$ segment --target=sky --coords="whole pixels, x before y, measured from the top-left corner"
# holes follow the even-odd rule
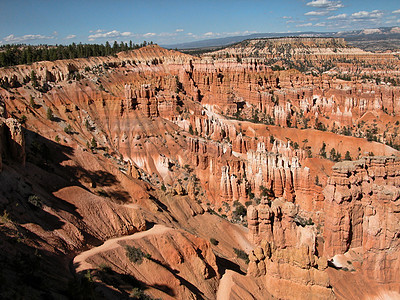
[[[110,41],[141,43],[146,40],[163,45],[169,45],[207,39],[256,33],[314,31],[319,32],[342,31],[370,28],[400,26],[400,0],[272,0],[140,0],[116,0],[112,1],[98,0],[0,0],[0,45],[18,43],[37,44],[103,43]]]

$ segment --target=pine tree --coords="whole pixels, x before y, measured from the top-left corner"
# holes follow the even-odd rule
[[[39,86],[37,79],[36,74],[34,70],[32,70],[31,73],[31,79],[32,85],[35,89],[36,88]]]
[[[30,105],[32,108],[36,108],[36,104],[32,95],[30,95]]]
[[[91,148],[93,149],[97,148],[97,143],[95,139],[94,140],[94,136],[91,141]]]
[[[319,153],[322,158],[326,158],[326,145],[324,141],[323,143]]]
[[[350,160],[351,162],[352,159],[348,150],[347,152],[346,150],[345,157],[344,159],[346,160]]]
[[[319,177],[320,176],[316,175],[315,180],[315,185],[320,186]]]
[[[53,121],[54,119],[53,112],[50,107],[47,109],[47,111],[46,116],[47,114],[47,119]]]

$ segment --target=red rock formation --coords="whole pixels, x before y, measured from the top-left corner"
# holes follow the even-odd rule
[[[333,168],[333,174],[324,190],[325,200],[324,254],[330,258],[336,254],[342,254],[354,248],[358,248],[363,262],[361,268],[368,278],[380,283],[389,284],[399,283],[396,273],[399,268],[397,262],[397,250],[400,246],[397,237],[399,217],[398,200],[400,196],[400,177],[398,173],[400,162],[396,157],[366,157],[358,161],[337,163]]]
[[[24,120],[27,131],[39,134],[43,142],[52,149],[53,158],[45,163],[26,162],[29,168],[22,169],[20,164],[8,164],[8,158],[23,163],[25,159],[23,131],[16,118],[1,124],[0,152],[5,155],[2,182],[5,194],[0,197],[1,204],[24,229],[41,238],[39,246],[53,254],[81,251],[85,245],[94,246],[108,238],[144,230],[153,222],[189,231],[210,240],[217,224],[223,224],[219,238],[230,242],[213,248],[224,259],[233,260],[232,245],[249,250],[251,246],[246,239],[229,233],[235,226],[214,215],[213,224],[207,211],[215,210],[231,219],[235,205],[262,202],[257,206],[248,206],[248,223],[250,238],[256,246],[250,257],[249,273],[259,277],[245,280],[260,283],[275,298],[332,298],[332,283],[340,285],[336,277],[331,280],[326,256],[335,264],[345,261],[339,268],[348,267],[347,258],[364,278],[397,291],[398,209],[398,158],[366,158],[361,161],[336,165],[331,175],[329,162],[319,150],[326,141],[326,152],[334,148],[344,156],[346,149],[354,159],[367,152],[398,155],[397,151],[385,145],[351,137],[338,136],[336,132],[362,137],[394,144],[399,143],[397,116],[400,106],[400,88],[386,84],[378,84],[367,79],[340,80],[345,72],[356,73],[356,65],[371,64],[362,74],[375,77],[384,58],[391,62],[394,70],[385,69],[385,76],[394,76],[399,61],[392,56],[370,54],[342,46],[337,54],[329,47],[311,48],[309,55],[299,43],[290,49],[288,40],[281,40],[267,57],[279,62],[239,57],[215,60],[205,57],[197,58],[152,46],[111,57],[46,62],[0,69],[0,82],[8,82],[9,90],[0,89],[1,114]],[[218,279],[209,280],[204,261],[217,270],[207,242],[190,236],[182,241],[187,251],[181,256],[175,246],[160,248],[155,239],[140,245],[155,253],[167,251],[156,259],[167,261],[167,255],[186,280],[194,280],[210,299],[214,296]],[[310,73],[287,69],[280,59],[289,54],[301,61],[310,60],[314,64]],[[41,85],[45,83],[52,89],[46,92],[36,89],[26,80],[32,70],[36,71]],[[170,246],[181,233],[158,238]],[[187,297],[193,296],[173,279],[172,286]],[[119,249],[115,265],[123,270],[123,249]],[[167,282],[171,274],[158,265],[156,269],[166,276],[159,282]],[[131,274],[150,276],[146,267],[139,272],[132,267]],[[42,210],[23,212],[26,205],[36,205]],[[43,203],[26,201],[33,194],[43,199]],[[17,193],[8,187],[13,180],[19,182]],[[46,118],[47,107],[52,109],[56,120]],[[324,72],[319,71],[330,59],[333,66]],[[71,79],[71,72],[83,75],[81,80]],[[307,46],[315,46],[313,40],[303,40]],[[202,276],[189,277],[192,269]],[[13,223],[7,221],[7,228],[15,230]],[[198,254],[199,249],[208,256],[204,259]],[[329,175],[328,183],[323,195],[322,190]],[[168,296],[153,290],[155,296]]]
[[[299,207],[292,203],[276,200],[269,205],[264,201],[257,207],[250,206],[248,210],[248,222],[250,237],[258,245],[249,255],[250,261],[248,271],[251,276],[262,278],[269,293],[276,297],[287,299],[307,299],[314,297],[321,297],[325,299],[334,299],[334,294],[330,286],[328,274],[324,271],[327,267],[327,261],[325,257],[318,257],[316,251],[316,236],[313,226],[305,226],[305,219],[299,215]]]
[[[25,138],[23,133],[21,124],[15,119],[10,118],[6,119],[0,119],[0,132],[1,130],[0,139],[0,152],[2,156],[5,156],[22,164],[25,165],[26,154],[25,151]]]
[[[168,298],[172,295],[184,299],[195,297],[203,297],[212,298],[217,286],[219,275],[215,257],[208,243],[186,232],[158,225],[148,231],[114,240],[109,241],[102,246],[83,253],[75,258],[74,262],[80,272],[96,268],[99,264],[114,266],[118,266],[121,261],[126,261],[126,246],[136,247],[145,253],[151,253],[151,258],[143,258],[143,263],[126,262],[124,273],[139,279],[150,288],[146,292],[158,297]],[[118,272],[118,268],[110,267]],[[164,286],[169,288],[159,288]]]

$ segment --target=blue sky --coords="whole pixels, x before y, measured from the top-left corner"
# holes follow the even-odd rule
[[[117,0],[111,1],[95,0],[38,0],[34,1],[24,0],[0,0],[0,44],[21,43],[33,44],[44,43],[50,44],[89,43],[103,43],[107,41],[131,41],[138,43],[145,40],[161,44],[172,44],[212,38],[268,32],[329,31],[340,31],[387,26],[400,26],[400,0],[280,0],[245,0],[146,0]]]

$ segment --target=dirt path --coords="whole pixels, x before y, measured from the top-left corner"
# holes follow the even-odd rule
[[[231,270],[226,270],[225,274],[222,277],[217,291],[216,298],[217,300],[221,300],[230,299],[230,293],[233,286],[232,276],[235,272]]]
[[[73,265],[76,266],[74,271],[79,272],[88,269],[92,268],[92,265],[85,261],[90,257],[99,253],[117,248],[119,246],[118,242],[125,240],[141,239],[142,238],[153,235],[158,235],[166,233],[172,229],[163,225],[155,225],[154,227],[146,231],[136,233],[131,235],[115,238],[110,239],[104,242],[101,246],[95,247],[89,250],[85,251],[78,255],[73,259]]]

